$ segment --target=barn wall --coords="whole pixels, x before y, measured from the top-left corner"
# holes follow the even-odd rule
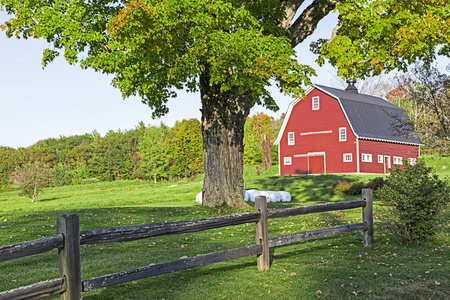
[[[280,175],[297,174],[320,173],[322,160],[324,170],[328,173],[357,172],[356,151],[356,140],[350,128],[337,100],[326,95],[315,88],[302,100],[295,104],[292,110],[279,145],[280,167]],[[347,141],[339,141],[339,127],[345,127],[347,131]],[[312,98],[319,95],[319,110],[312,110]],[[294,132],[295,141],[295,145],[288,145],[288,132]],[[343,153],[352,153],[352,162],[343,162]],[[284,164],[284,157],[291,157],[292,165],[287,165]],[[307,157],[308,153],[313,153],[314,156]],[[325,154],[320,156],[323,151]]]
[[[391,167],[395,166],[394,165],[394,156],[400,157],[403,159],[412,158],[419,159],[419,147],[417,146],[398,144],[364,140],[360,140],[359,144],[360,146],[360,172],[365,173],[384,173],[388,166],[386,159],[388,159]],[[372,154],[372,162],[362,162],[361,160],[362,154]],[[383,162],[378,162],[378,155],[383,155]]]

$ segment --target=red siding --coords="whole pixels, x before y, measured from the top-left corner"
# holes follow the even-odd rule
[[[330,173],[357,172],[356,153],[356,139],[352,133],[350,128],[337,100],[326,95],[318,90],[314,89],[302,100],[295,104],[287,121],[285,129],[279,145],[280,165],[280,174],[284,175],[293,174],[324,173],[322,172]],[[347,131],[347,141],[339,142],[339,127],[345,127]],[[312,110],[312,97],[319,96],[319,110]],[[295,132],[295,145],[288,145],[288,132]],[[352,162],[343,162],[343,153],[351,153],[353,158]],[[325,157],[321,156],[315,156],[305,157],[310,153],[314,153],[319,154],[316,152],[325,152]],[[284,165],[284,157],[291,157],[292,161],[292,165]],[[322,158],[323,166],[319,165]],[[316,133],[326,131],[331,133]],[[302,157],[294,157],[299,154]]]
[[[364,154],[372,154],[372,162],[360,162],[360,172],[365,173],[384,173],[387,168],[386,163],[387,165],[386,159],[389,159],[390,166],[393,168],[394,164],[393,160],[394,156],[403,158],[402,160],[409,158],[419,159],[419,148],[416,146],[381,142],[362,140],[359,141],[361,155]],[[383,155],[383,162],[381,163],[378,162],[378,155]]]
[[[394,167],[393,159],[395,155],[402,158],[419,158],[419,147],[407,145],[361,140],[357,143],[356,137],[354,136],[337,100],[314,88],[305,98],[294,105],[286,122],[284,131],[279,143],[280,174],[284,175],[328,173],[353,173],[358,172],[358,157],[359,159],[359,173],[384,173],[388,163]],[[347,136],[347,141],[339,141],[339,130],[342,126],[346,128]],[[320,96],[319,110],[312,110],[312,97]],[[295,145],[288,145],[288,136],[289,132],[294,132],[295,140]],[[372,162],[362,162],[361,153],[372,155]],[[352,162],[344,162],[344,154],[352,154]],[[284,165],[284,157],[291,157],[291,165]],[[378,155],[383,155],[383,163],[378,163]],[[359,146],[359,158],[356,151]]]

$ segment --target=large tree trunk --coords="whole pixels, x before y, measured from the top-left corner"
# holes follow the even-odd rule
[[[207,69],[200,77],[200,87],[202,103],[202,124],[203,146],[203,159],[205,170],[205,176],[203,190],[203,204],[212,207],[223,205],[225,204],[231,207],[243,207],[248,206],[243,199],[243,158],[244,148],[243,143],[245,122],[253,103],[250,93],[240,93],[238,88],[223,92],[220,91],[220,85],[210,84],[210,79]]]

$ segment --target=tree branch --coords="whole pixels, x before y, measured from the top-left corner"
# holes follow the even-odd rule
[[[338,0],[316,0],[310,5],[309,5],[295,21],[293,25],[289,28],[290,32],[291,46],[295,47],[315,31],[320,20],[321,20],[327,15],[342,1]],[[303,2],[302,0],[297,2]]]
[[[297,11],[302,4],[303,4],[304,0],[283,0],[281,1],[285,7],[285,13],[286,17],[285,19],[281,21],[281,25],[284,29],[288,29],[292,24],[293,19]]]

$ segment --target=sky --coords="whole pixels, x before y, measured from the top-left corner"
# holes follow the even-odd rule
[[[95,130],[103,136],[109,130],[123,130],[135,128],[141,121],[148,125],[158,125],[162,122],[171,127],[177,121],[193,118],[201,119],[201,106],[199,93],[188,93],[179,90],[177,98],[168,101],[169,113],[159,119],[151,119],[152,110],[135,97],[123,100],[120,92],[111,85],[112,76],[106,75],[90,70],[83,70],[78,66],[71,66],[60,56],[43,70],[41,65],[42,51],[50,46],[44,40],[7,38],[5,32],[0,31],[0,145],[16,148],[29,146],[40,140],[91,133]],[[295,49],[299,61],[315,68],[318,75],[312,79],[313,83],[332,86],[336,79],[333,75],[334,69],[330,66],[318,67],[315,63],[316,56],[309,51],[309,44],[319,38],[329,38],[337,19],[335,15],[330,15],[320,22],[316,32]],[[255,106],[251,111],[250,115],[262,112],[277,118],[287,110],[289,103],[293,100],[290,96],[281,94],[276,88],[269,88],[271,93],[280,108],[278,112],[269,111],[260,106]],[[10,18],[5,12],[0,11],[0,25]]]

